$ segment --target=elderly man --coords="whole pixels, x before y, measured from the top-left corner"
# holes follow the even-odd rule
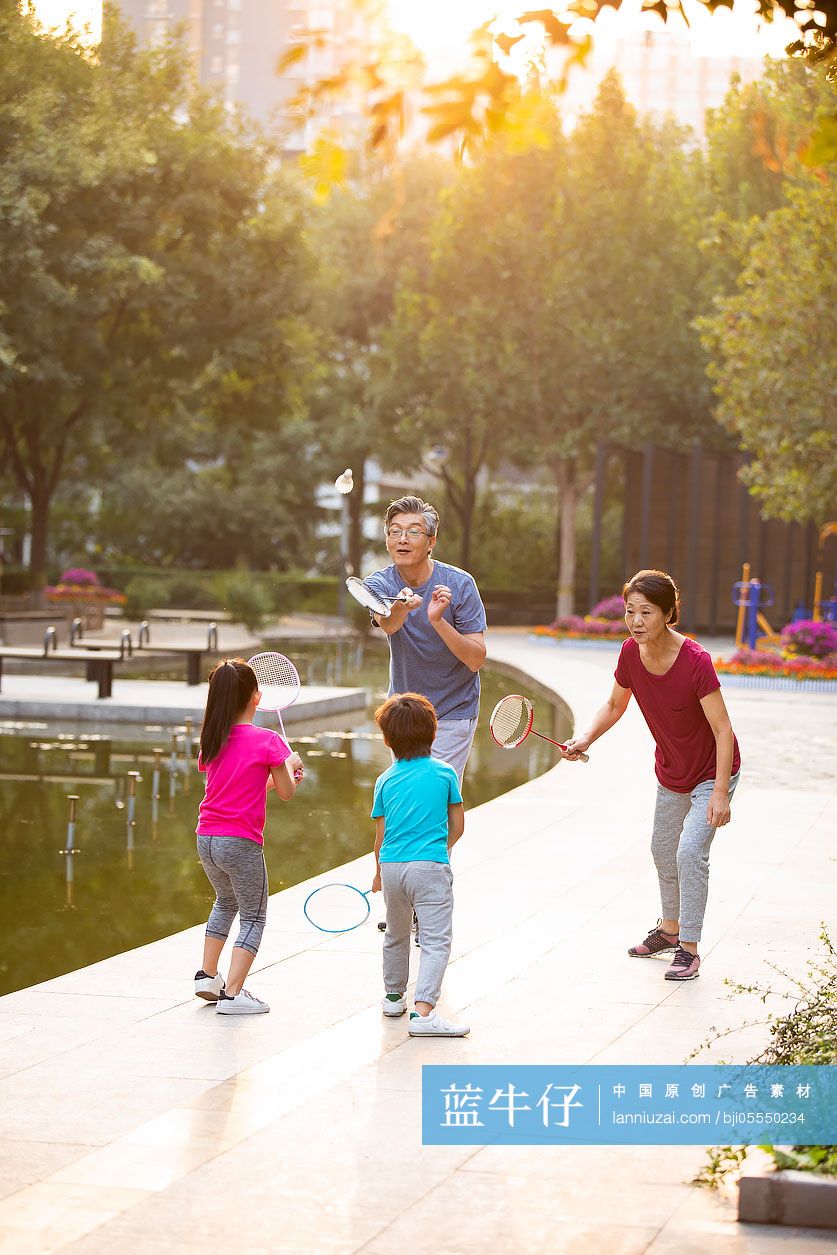
[[[365,581],[372,590],[387,597],[406,596],[406,602],[393,604],[390,617],[373,616],[374,621],[387,635],[390,648],[390,694],[411,691],[422,694],[433,703],[439,721],[431,756],[448,762],[457,772],[461,783],[476,731],[480,690],[479,671],[485,661],[485,611],[475,581],[467,572],[433,558],[439,523],[437,510],[417,496],[405,496],[391,503],[385,514],[384,529],[391,565],[369,576]]]

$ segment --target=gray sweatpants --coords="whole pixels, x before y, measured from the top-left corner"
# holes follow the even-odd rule
[[[435,1006],[440,995],[442,981],[450,955],[452,938],[453,878],[449,864],[427,861],[381,863],[382,888],[386,907],[387,925],[383,948],[383,971],[385,992],[403,994],[408,985],[412,914],[416,912],[421,955],[414,999]]]
[[[461,790],[466,765],[472,748],[478,720],[476,716],[472,719],[439,720],[437,727],[437,733],[431,748],[431,757],[447,762],[457,773]]]
[[[668,790],[658,783],[651,848],[659,879],[662,918],[679,921],[679,940],[694,943],[700,942],[708,892],[709,870],[709,852],[716,830],[707,823],[706,814],[707,806],[715,781],[711,780],[700,783],[689,793],[679,793]],[[729,781],[731,798],[739,778],[737,774]]]
[[[265,925],[268,894],[268,880],[262,845],[243,837],[197,835],[197,847],[200,861],[216,895],[206,928],[207,936],[225,939],[229,936],[236,913],[240,915],[240,927],[235,946],[257,955]]]

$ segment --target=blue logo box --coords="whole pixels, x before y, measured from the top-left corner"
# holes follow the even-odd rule
[[[422,1068],[422,1143],[429,1145],[690,1145],[730,1144],[735,1145],[829,1145],[837,1143],[837,1067],[820,1066],[700,1065],[427,1065]]]

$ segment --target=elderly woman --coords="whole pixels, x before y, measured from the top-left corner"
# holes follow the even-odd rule
[[[631,957],[643,957],[674,950],[674,959],[664,974],[667,980],[692,980],[699,975],[700,960],[698,951],[707,899],[709,872],[709,852],[716,830],[730,821],[730,801],[739,779],[740,754],[710,655],[702,646],[674,630],[679,614],[679,592],[671,576],[658,570],[642,570],[623,586],[629,637],[622,645],[610,698],[594,717],[588,731],[568,744],[567,757],[576,758],[621,718],[633,693],[656,743],[655,770],[658,782],[651,847],[659,879],[662,917],[642,942],[628,949]]]

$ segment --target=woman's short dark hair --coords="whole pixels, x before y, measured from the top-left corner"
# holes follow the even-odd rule
[[[669,626],[675,626],[679,620],[680,606],[680,594],[674,579],[667,573],[654,569],[639,571],[626,582],[622,590],[622,595],[626,602],[631,594],[639,593],[647,600],[661,609]]]
[[[256,675],[250,666],[240,658],[221,660],[209,674],[209,690],[205,714],[201,729],[200,748],[202,764],[208,764],[216,757],[225,744],[234,721],[242,714],[258,686]]]
[[[424,696],[411,692],[392,696],[375,711],[375,719],[388,745],[397,759],[411,759],[429,756],[437,728],[437,716],[432,703]]]

